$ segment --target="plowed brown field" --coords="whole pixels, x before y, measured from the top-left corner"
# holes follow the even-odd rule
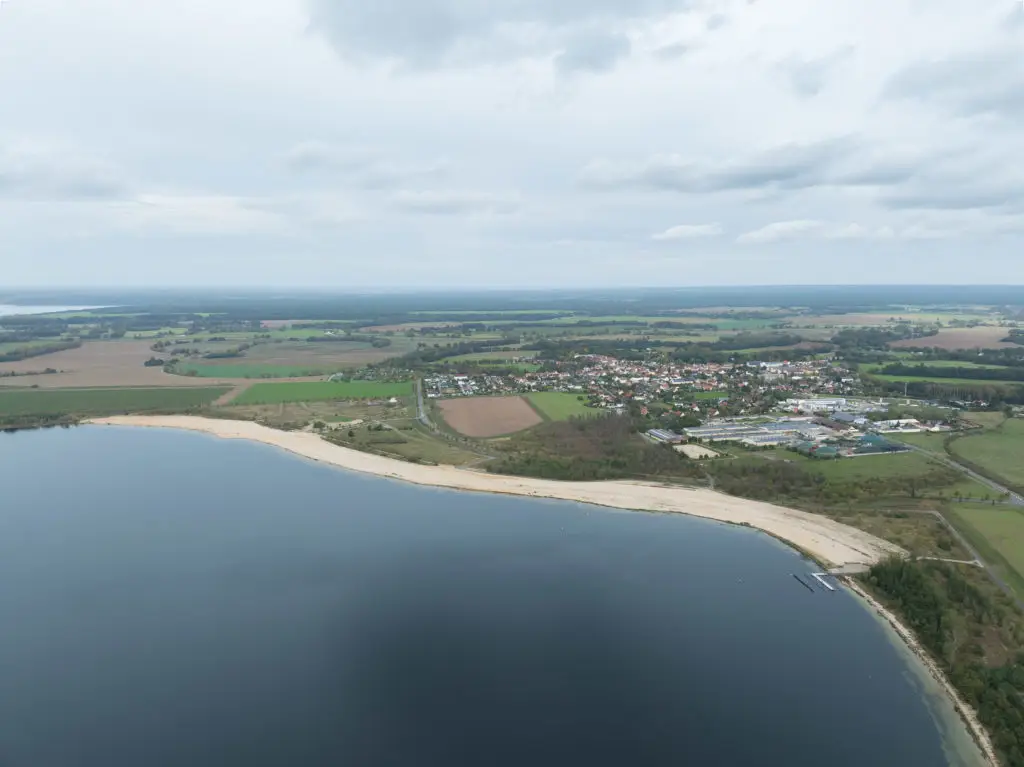
[[[465,436],[482,438],[499,436],[524,430],[541,423],[543,418],[521,397],[468,397],[459,399],[443,400],[438,403],[446,422],[454,429]]]

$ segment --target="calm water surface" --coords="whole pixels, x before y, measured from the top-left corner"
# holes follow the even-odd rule
[[[420,767],[555,765],[784,765],[788,767],[908,767],[971,764],[952,754],[962,737],[877,622],[846,593],[810,593],[790,576],[811,569],[796,553],[752,531],[682,517],[608,511],[573,504],[437,491],[348,473],[302,461],[267,447],[175,432],[88,427],[0,436],[0,766],[5,767],[251,767],[329,765]]]
[[[89,309],[104,308],[93,306],[44,306],[12,305],[0,303],[0,316],[45,314],[50,313],[76,311],[81,311]]]

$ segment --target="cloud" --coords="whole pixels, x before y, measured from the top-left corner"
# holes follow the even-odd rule
[[[371,3],[363,0],[308,0],[312,28],[327,38],[343,58],[358,62],[393,61],[412,68],[427,69],[463,65],[484,60],[499,61],[534,56],[549,56],[561,52],[555,63],[561,71],[604,71],[629,51],[622,30],[627,24],[644,22],[652,23],[689,8],[694,0],[469,0],[377,0]]]
[[[880,241],[891,240],[897,236],[895,231],[890,226],[872,227],[867,227],[857,223],[853,223],[843,226],[836,226],[825,229],[813,229],[808,231],[822,233],[825,239],[855,241]]]
[[[729,19],[728,15],[721,13],[714,13],[707,18],[705,22],[705,26],[708,31],[713,31],[722,28],[728,23]]]
[[[797,94],[803,97],[812,97],[820,93],[825,87],[829,79],[841,64],[853,56],[854,50],[853,46],[845,46],[826,56],[811,59],[791,58],[784,61],[780,64],[780,68],[788,78],[791,86]]]
[[[710,224],[688,225],[682,225],[674,226],[662,232],[652,235],[651,239],[655,241],[666,242],[671,242],[717,236],[722,234],[722,228],[720,224],[716,223]]]
[[[181,194],[144,194],[131,201],[109,203],[105,210],[113,226],[121,230],[148,234],[195,235],[283,234],[287,229],[286,219],[276,213],[261,206],[261,202],[223,195]]]
[[[834,168],[849,157],[858,146],[851,138],[834,138],[804,144],[790,143],[752,154],[740,160],[711,163],[687,159],[679,155],[659,155],[639,164],[613,163],[603,160],[593,161],[582,170],[581,179],[584,184],[596,188],[641,188],[689,193],[704,193],[734,190],[801,189],[827,184]]]
[[[736,239],[738,243],[748,245],[762,245],[786,241],[813,240],[821,243],[836,242],[873,242],[877,243],[899,241],[906,243],[924,240],[941,240],[957,238],[1014,234],[1024,231],[1024,216],[1002,216],[976,215],[970,210],[951,218],[947,216],[934,219],[926,217],[903,225],[863,225],[859,223],[843,224],[813,220],[801,220],[777,222],[743,234]]]
[[[895,73],[887,82],[882,95],[889,100],[906,100],[934,106],[946,113],[964,117],[986,116],[1018,121],[1024,116],[1024,60],[1021,43],[1014,41],[995,44],[963,54],[915,62]]]
[[[441,178],[447,172],[447,162],[439,160],[423,165],[402,165],[386,159],[382,152],[365,148],[347,147],[320,141],[306,141],[293,146],[283,156],[285,166],[293,172],[303,175],[339,178],[349,183],[369,189],[390,189],[400,187],[418,180]]]
[[[555,57],[556,72],[566,75],[576,72],[586,72],[597,73],[611,70],[621,58],[628,56],[631,50],[631,43],[625,35],[616,32],[588,31],[569,40],[566,49]]]
[[[417,191],[404,190],[392,195],[391,200],[394,207],[405,212],[436,215],[511,214],[519,210],[519,202],[517,198],[480,192],[466,192],[439,190]]]
[[[39,201],[64,201],[110,199],[122,198],[130,193],[130,186],[116,167],[99,159],[61,147],[32,144],[18,144],[5,149],[0,149],[0,198]]]
[[[740,244],[766,244],[802,238],[821,229],[824,223],[814,220],[793,220],[776,222],[755,230],[741,234],[735,241]]]
[[[286,167],[295,172],[338,171],[346,173],[366,169],[381,159],[369,150],[340,147],[331,143],[316,141],[304,141],[290,148],[283,156]]]

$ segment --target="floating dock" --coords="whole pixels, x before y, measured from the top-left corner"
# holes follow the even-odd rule
[[[823,576],[827,573],[812,573],[811,575],[823,586],[828,590],[834,592],[836,591],[836,588],[826,581]]]
[[[813,593],[814,589],[810,584],[805,581],[798,575],[794,573],[793,577],[806,588]]]

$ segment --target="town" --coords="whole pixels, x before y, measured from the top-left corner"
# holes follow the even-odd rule
[[[559,392],[575,396],[596,412],[636,413],[658,417],[665,425],[647,430],[646,437],[655,442],[679,445],[685,443],[735,443],[748,447],[790,447],[813,458],[831,458],[907,451],[906,445],[886,439],[886,434],[950,431],[955,420],[954,408],[928,403],[926,417],[891,417],[897,400],[864,396],[859,376],[831,357],[791,362],[766,362],[673,364],[659,361],[636,362],[605,355],[577,355],[567,362],[547,362],[537,371],[501,374],[429,374],[422,379],[427,399],[433,400],[463,397],[514,396],[540,392]]]

